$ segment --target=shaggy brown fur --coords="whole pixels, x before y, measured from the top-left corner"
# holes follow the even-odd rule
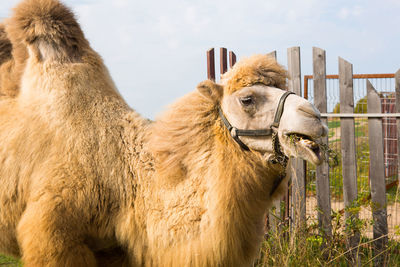
[[[6,61],[12,58],[11,54],[12,46],[10,41],[9,40],[5,31],[4,26],[3,24],[0,24],[0,65],[4,63]]]
[[[7,36],[4,25],[0,23],[0,99],[6,96],[15,96],[16,94],[15,86],[9,86],[10,77],[13,76],[13,80],[15,79],[15,75],[9,75],[10,71],[11,62],[13,62],[12,55],[12,45],[10,41]]]
[[[150,150],[155,154],[155,177],[162,180],[151,186],[153,194],[150,209],[147,215],[149,233],[149,246],[152,259],[157,254],[155,266],[249,266],[256,255],[263,233],[263,220],[265,212],[272,199],[270,195],[273,183],[282,171],[280,165],[271,165],[263,159],[260,154],[253,152],[244,152],[232,139],[218,115],[216,102],[220,101],[215,93],[207,96],[194,92],[177,101],[168,111],[151,126]],[[285,187],[284,182],[273,196],[281,195]],[[160,231],[160,229],[170,229],[174,231]],[[213,82],[208,82],[200,85],[202,87]]]
[[[251,86],[258,83],[273,87],[284,89],[287,89],[286,82],[287,78],[288,78],[286,70],[280,65],[279,65],[275,59],[267,55],[255,55],[249,58],[245,58],[235,64],[233,69],[223,75],[221,81],[225,86],[225,93],[230,94],[245,87]]]
[[[26,46],[19,40],[15,40],[12,44],[7,33],[7,27],[2,25],[1,34],[0,46],[4,45],[8,48],[2,51],[2,58],[5,60],[0,60],[0,95],[2,95],[2,98],[7,97],[14,97],[18,94],[20,83],[21,76],[24,68],[26,60],[28,56]]]
[[[72,12],[58,1],[38,0],[26,0],[14,9],[14,16],[7,21],[7,33],[12,43],[32,44],[31,48],[38,60],[51,57],[55,60],[61,61],[79,61],[84,49],[87,49],[89,45],[82,32]]]
[[[270,192],[274,182],[282,171],[280,165],[269,165],[257,151],[243,151],[232,139],[218,116],[217,110],[225,88],[210,81],[199,84],[198,90],[183,97],[168,109],[156,122],[151,124],[128,107],[117,91],[101,59],[88,45],[70,11],[56,0],[25,0],[15,10],[14,16],[8,22],[10,39],[13,44],[24,44],[29,54],[20,83],[20,91],[17,97],[4,99],[0,104],[0,252],[21,256],[26,266],[93,266],[97,265],[166,266],[250,266],[262,236],[264,214],[271,201]],[[277,66],[275,62],[259,57],[248,62],[248,71],[240,62],[242,78],[233,71],[224,76],[242,80],[258,66]],[[275,73],[284,73],[283,69],[275,68],[280,71],[262,73],[261,81],[273,80]],[[285,183],[281,183],[273,198],[284,191]]]
[[[26,45],[36,43],[31,47],[33,52],[38,59],[45,57],[58,57],[57,60],[61,61],[79,61],[83,50],[89,46],[82,32],[71,11],[59,2],[53,2],[44,0],[40,1],[32,0],[22,4],[15,8],[14,16],[6,21],[5,31],[8,35],[2,34],[0,27],[1,41],[4,44],[12,42],[12,59],[7,49],[0,55],[0,85],[0,93],[9,97],[15,97],[18,93],[21,77],[28,55]],[[8,61],[1,61],[1,55],[7,56]],[[39,54],[41,53],[46,53],[46,55]],[[40,46],[40,49],[35,48]]]

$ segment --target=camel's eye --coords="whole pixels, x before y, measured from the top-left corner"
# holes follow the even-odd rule
[[[240,98],[240,102],[243,106],[247,107],[255,103],[254,102],[254,101],[252,97],[251,96],[248,96]]]

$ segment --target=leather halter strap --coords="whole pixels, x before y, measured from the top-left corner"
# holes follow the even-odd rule
[[[280,120],[283,113],[284,108],[284,104],[287,98],[290,94],[294,94],[294,92],[286,91],[281,97],[279,101],[277,109],[275,115],[274,120],[271,126],[271,128],[273,127],[278,128],[280,123]]]
[[[275,130],[279,127],[281,117],[283,113],[284,108],[284,104],[287,98],[291,94],[295,94],[292,92],[286,91],[281,97],[279,101],[277,109],[275,113],[274,120],[269,129],[248,130],[238,129],[232,126],[224,115],[221,109],[219,107],[219,114],[225,126],[226,126],[232,137],[240,146],[243,150],[250,151],[249,147],[240,140],[238,136],[254,136],[252,137],[261,136],[268,136],[272,135]]]

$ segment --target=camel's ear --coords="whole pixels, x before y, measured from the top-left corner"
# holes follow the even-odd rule
[[[214,101],[218,101],[222,98],[223,94],[223,87],[220,85],[210,80],[205,80],[197,85],[197,88],[200,93],[204,96],[213,100]]]

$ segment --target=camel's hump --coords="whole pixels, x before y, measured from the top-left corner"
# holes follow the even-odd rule
[[[13,16],[6,22],[6,31],[12,43],[21,41],[28,46],[32,46],[31,51],[36,54],[38,60],[45,60],[49,58],[53,60],[73,60],[79,59],[82,54],[82,49],[88,47],[88,43],[72,11],[59,1],[55,0],[24,0],[14,8]]]

